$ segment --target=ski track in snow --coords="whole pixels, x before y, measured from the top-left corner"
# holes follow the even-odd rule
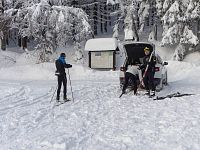
[[[131,93],[124,95],[120,98],[118,98],[121,92],[119,89],[119,84],[117,80],[110,79],[106,81],[101,80],[99,81],[94,80],[82,81],[77,80],[72,82],[75,103],[71,101],[59,106],[55,106],[55,97],[51,104],[50,101],[55,88],[55,84],[44,81],[24,82],[24,84],[16,83],[0,84],[1,93],[0,91],[0,141],[1,145],[0,149],[5,150],[20,150],[24,149],[29,150],[92,150],[142,150],[146,149],[151,150],[163,150],[167,149],[174,150],[184,150],[188,149],[192,150],[196,150],[200,149],[200,116],[200,100],[199,102],[200,85],[195,85],[189,84],[185,85],[180,83],[171,83],[157,94],[160,96],[176,92],[187,93],[197,93],[197,95],[169,98],[158,102],[141,95],[135,96]],[[68,98],[71,98],[71,92],[68,86]],[[142,94],[144,92],[138,91]]]

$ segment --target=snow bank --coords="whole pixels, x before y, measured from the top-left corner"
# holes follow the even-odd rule
[[[32,64],[22,65],[22,63],[18,63],[20,64],[16,64],[11,67],[6,67],[0,68],[0,79],[15,80],[56,80],[57,78],[55,75],[54,76],[56,68],[54,63],[50,63]],[[84,67],[80,65],[73,64],[72,63],[73,67],[69,69],[69,74],[71,79],[74,80],[82,79],[83,80],[100,79],[115,77],[118,79],[118,72],[110,71],[103,71],[93,70],[87,67]],[[67,77],[69,77],[68,75],[68,71],[66,68]],[[23,60],[20,61],[23,62]]]
[[[14,52],[4,51],[0,51],[0,68],[4,67],[13,66],[11,65],[15,64],[16,60],[16,58],[20,55]]]
[[[197,64],[185,62],[173,61],[168,61],[169,65],[168,63],[167,69],[168,73],[168,78],[169,82],[181,81],[181,82],[193,84],[198,84],[200,83],[199,78],[200,66],[195,65]]]
[[[53,73],[55,69],[53,68],[51,63],[44,63],[44,64],[26,65],[14,65],[13,67],[5,68],[1,68],[0,71],[0,75],[1,73],[0,79],[4,79],[21,80],[47,80],[55,78]]]
[[[23,53],[17,57],[16,61],[16,65],[24,65],[35,64],[36,63],[38,59],[37,58],[37,53],[36,55],[35,51],[29,51],[24,53]]]
[[[175,47],[169,46],[161,47],[161,45],[160,47],[161,43],[157,41],[152,42],[155,44],[155,49],[157,54],[158,53],[160,55],[163,60],[172,60],[174,52]]]
[[[195,63],[196,65],[200,65],[200,52],[194,52],[194,53],[187,55],[184,60],[186,62]]]
[[[54,76],[55,70],[55,66],[54,62],[50,63],[46,63],[36,64],[35,63],[34,57],[31,57],[31,53],[30,55],[24,54],[18,55],[14,53],[6,52],[0,52],[0,59],[1,63],[0,68],[0,79],[15,80],[55,80],[57,79],[55,75]],[[197,80],[199,75],[198,72],[200,72],[200,53],[196,52],[187,56],[184,61],[187,61],[185,62],[179,62],[170,60],[168,66],[167,65],[168,75],[168,81],[171,82],[179,81],[183,80],[183,82],[187,82],[189,83],[191,79],[194,84],[199,83],[200,81]],[[119,79],[119,71],[106,71],[90,69],[90,68],[75,64],[72,63],[73,67],[69,69],[69,73],[72,80],[104,80],[115,79],[117,82]],[[159,53],[164,60],[168,60],[171,56],[171,54],[170,49],[165,49],[165,51],[163,51],[162,47],[157,46],[157,53]],[[15,59],[17,63],[14,63],[10,60],[1,59],[5,54],[13,59]],[[10,61],[10,65],[4,65],[9,63],[6,61]],[[69,77],[68,75],[68,71],[66,68],[67,77]]]

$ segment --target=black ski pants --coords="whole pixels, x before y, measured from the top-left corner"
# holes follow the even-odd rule
[[[154,76],[155,72],[150,70],[149,72],[148,70],[143,80],[145,87],[146,90],[150,90],[155,91]]]
[[[137,90],[137,77],[131,73],[127,72],[125,74],[125,80],[124,85],[122,91],[125,92],[125,91],[128,86],[129,79],[130,80],[133,82],[134,86],[134,94],[136,94]]]
[[[63,97],[66,98],[67,86],[66,88],[67,84],[67,80],[66,75],[62,75],[58,76],[58,85],[57,94],[57,98],[59,98],[60,94],[60,92],[62,84],[63,84],[63,90],[64,88],[63,93]]]

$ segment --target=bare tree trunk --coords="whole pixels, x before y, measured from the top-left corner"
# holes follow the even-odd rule
[[[21,36],[19,34],[18,39],[18,46],[21,47],[22,46],[21,41]]]
[[[103,4],[100,4],[100,23],[101,21],[100,25],[101,29],[101,33],[105,32],[103,30]]]
[[[52,50],[54,52],[55,52],[57,48],[57,43],[56,45],[57,41],[56,43],[57,36],[54,32],[53,37]]]
[[[200,41],[200,19],[198,19],[197,24],[197,36]]]
[[[98,34],[97,27],[98,22],[97,21],[98,17],[97,19],[98,14],[97,11],[98,11],[98,7],[96,3],[94,6],[93,18],[94,22],[94,35],[97,35]]]
[[[139,41],[139,37],[138,32],[136,25],[136,24],[133,17],[132,18],[132,30],[134,34],[134,41]]]
[[[108,22],[107,24],[108,16],[107,18],[108,13],[107,10],[107,6],[105,2],[104,7],[104,16],[105,14],[104,18],[105,20],[104,27],[104,31],[107,32],[107,26]]]
[[[4,52],[6,49],[6,35],[4,31],[3,33],[3,38],[1,40],[1,48]]]
[[[27,37],[23,37],[21,42],[23,43],[21,44],[24,51],[27,47]]]
[[[154,23],[154,28],[153,26],[154,34],[154,39],[157,40],[157,24]]]
[[[4,38],[2,39],[1,40],[1,48],[4,52],[6,49],[6,39]]]

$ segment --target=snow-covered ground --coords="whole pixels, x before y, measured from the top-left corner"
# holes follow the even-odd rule
[[[11,64],[1,63],[0,71],[0,150],[200,150],[200,82],[199,78],[200,70],[200,59],[199,54],[186,57],[187,62],[181,62],[169,61],[168,67],[169,85],[156,95],[161,96],[175,92],[186,93],[191,93],[196,94],[191,96],[179,97],[159,101],[155,101],[143,95],[143,91],[139,91],[140,95],[134,96],[132,92],[119,98],[120,93],[118,77],[118,71],[98,71],[89,69],[75,64],[69,71],[72,83],[74,102],[69,102],[59,106],[55,106],[55,99],[50,103],[53,94],[56,87],[56,78],[54,75],[55,68],[53,63],[34,64],[32,63],[23,64],[24,60],[18,56],[14,55],[22,61],[15,63],[6,59]],[[71,98],[71,90],[68,81],[68,97]],[[4,58],[1,53],[0,58],[1,62],[5,62]]]

